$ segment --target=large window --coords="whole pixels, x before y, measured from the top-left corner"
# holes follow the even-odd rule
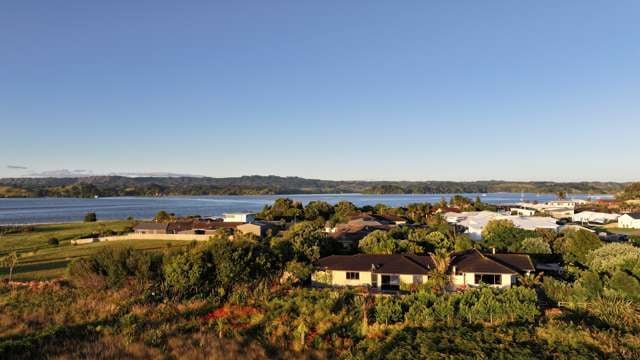
[[[499,274],[475,274],[475,284],[479,284],[482,283],[490,285],[500,285],[501,283],[501,275]]]
[[[359,280],[359,272],[347,272],[346,275],[346,279],[349,280]]]

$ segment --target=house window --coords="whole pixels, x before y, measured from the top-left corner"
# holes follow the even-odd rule
[[[490,285],[500,285],[501,283],[501,275],[499,274],[475,274],[475,284],[479,284],[482,283]]]
[[[346,275],[346,279],[349,280],[359,280],[359,272],[347,272]]]
[[[423,276],[421,275],[413,275],[413,284],[422,284],[423,282]]]

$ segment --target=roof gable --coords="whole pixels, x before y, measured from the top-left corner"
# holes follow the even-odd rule
[[[451,262],[451,266],[455,266],[457,271],[473,273],[489,273],[512,274],[529,271],[534,271],[535,269],[529,256],[524,254],[484,254],[476,249],[455,253]]]
[[[358,254],[356,255],[333,255],[320,259],[317,263],[318,266],[331,270],[356,271],[368,271],[376,273],[407,274],[425,274],[433,268],[433,262],[430,256],[410,255],[399,255],[401,254],[385,255]]]

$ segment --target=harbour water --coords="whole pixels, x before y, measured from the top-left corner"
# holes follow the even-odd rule
[[[381,195],[355,194],[307,194],[303,195],[243,196],[186,196],[164,197],[120,197],[89,199],[63,198],[0,199],[0,225],[17,224],[51,223],[81,221],[86,212],[95,212],[100,220],[115,219],[124,219],[130,216],[137,219],[150,219],[161,209],[181,216],[190,215],[219,216],[226,212],[258,212],[266,205],[281,197],[287,197],[301,202],[305,204],[318,199],[333,204],[343,200],[349,201],[359,206],[382,204],[390,206],[402,206],[412,203],[425,202],[436,203],[443,198],[447,200],[455,194],[403,194]],[[555,199],[555,194],[515,193],[497,193],[479,194],[461,194],[474,200],[479,195],[483,202],[498,204],[514,203],[522,200],[543,202]],[[571,195],[572,198],[580,199],[595,198],[611,198],[607,195]]]

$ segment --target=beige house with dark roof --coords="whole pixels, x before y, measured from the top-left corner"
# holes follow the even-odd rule
[[[451,285],[455,288],[461,288],[477,286],[483,284],[495,287],[505,288],[510,286],[516,284],[518,275],[526,275],[535,272],[535,268],[529,256],[525,254],[518,254],[498,253],[486,254],[474,249],[453,253],[450,266]]]
[[[398,290],[401,283],[409,285],[419,285],[427,282],[435,264],[431,255],[404,255],[400,254],[382,255],[356,254],[358,255],[334,255],[320,259],[316,264],[316,271],[312,276],[312,285],[317,286],[327,286],[342,287],[346,286],[371,288],[381,290]],[[473,249],[452,254],[449,268],[450,284],[453,289],[460,289],[477,286],[483,284],[493,287],[506,288],[516,283],[518,275],[525,275],[536,271],[529,256],[524,254],[486,254]]]
[[[317,270],[312,276],[312,284],[316,286],[334,286],[338,287],[346,286],[376,288],[382,290],[399,290],[400,283],[411,284],[424,284],[428,279],[428,273],[434,267],[431,256],[407,255],[380,255],[358,254],[356,255],[333,255],[320,259],[317,263]]]

